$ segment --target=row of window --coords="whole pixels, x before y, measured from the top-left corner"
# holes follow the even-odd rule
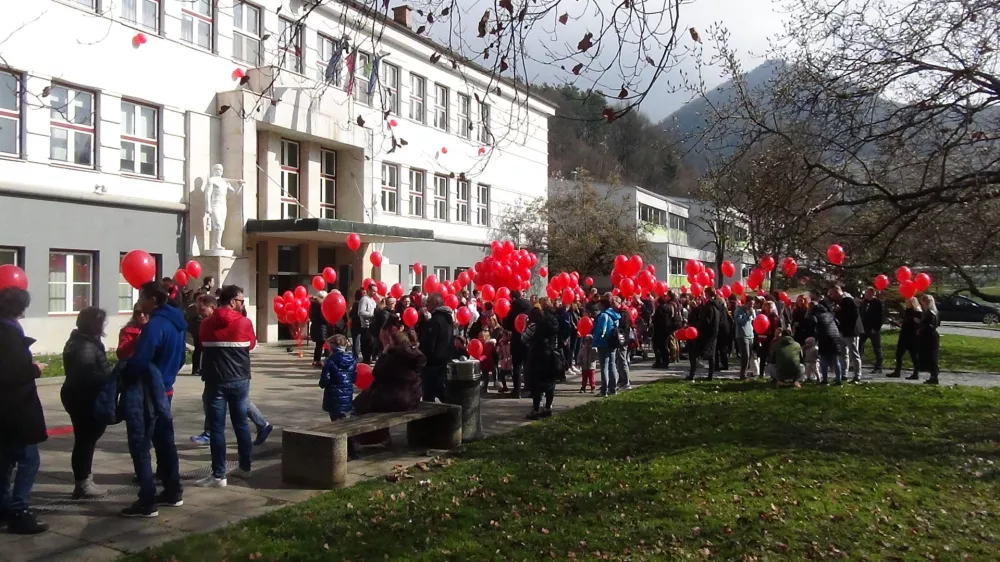
[[[97,164],[98,106],[96,92],[69,86],[56,84],[49,88],[50,150],[49,155],[50,161],[86,168],[95,168]],[[120,172],[156,178],[159,174],[160,108],[135,101],[122,99],[119,108],[121,113],[120,132]],[[21,157],[23,153],[25,112],[21,99],[24,75],[0,70],[0,155]]]
[[[96,289],[98,276],[99,252],[57,250],[49,250],[48,283],[48,312],[55,314],[78,312],[89,306],[99,306]],[[121,313],[131,313],[138,296],[121,274],[119,269],[117,311]],[[23,248],[11,247],[0,247],[0,265],[9,264],[24,268],[25,253]],[[157,254],[152,254],[157,266],[157,279],[162,274],[162,257]],[[119,253],[119,264],[124,257],[126,253]]]
[[[472,223],[478,226],[490,226],[490,186],[485,184],[477,184],[477,196],[474,213],[470,218],[470,181],[457,179],[455,191],[450,190],[451,177],[434,174],[430,196],[433,202],[431,219],[461,223]],[[392,163],[382,163],[380,207],[383,212],[393,214],[402,214],[399,206],[400,184],[400,166]],[[406,214],[413,217],[426,218],[427,186],[427,171],[410,167],[409,171],[408,206]],[[449,213],[450,199],[454,195],[456,205],[454,216]]]
[[[411,264],[409,268],[408,283],[407,287],[422,287],[425,279],[428,273],[427,267],[422,268],[420,273],[417,273]],[[452,271],[451,267],[446,266],[434,266],[431,270],[435,276],[439,281],[450,281],[454,279],[451,277]],[[455,267],[453,272],[456,279],[462,272],[470,270],[468,267]]]
[[[351,90],[355,100],[372,107],[375,95],[380,95],[383,103],[382,108],[400,116],[400,67],[361,51],[354,51],[345,57],[348,42],[317,32],[315,75],[318,81]],[[235,0],[232,4],[233,25],[233,58],[252,66],[264,65],[265,48],[262,43],[268,38],[263,19],[263,8],[243,0]],[[429,112],[431,125],[446,132],[450,131],[451,99],[449,88],[440,84],[433,84],[433,107],[429,103],[429,88],[425,77],[409,73],[407,118],[427,125]],[[219,7],[214,0],[182,0],[181,39],[194,46],[216,53],[216,23]],[[305,29],[293,19],[279,16],[278,52],[280,68],[305,75],[304,48]],[[120,0],[121,18],[150,32],[161,34],[162,17],[160,0]],[[458,120],[456,133],[467,139],[472,139],[476,125],[473,121],[471,97],[458,92],[456,101]],[[491,143],[490,106],[480,102],[477,140],[485,145]],[[100,12],[102,0],[67,0]],[[345,76],[345,67],[349,73],[353,66],[353,76]]]
[[[639,203],[639,217],[641,221],[655,225],[683,231],[687,232],[687,218],[680,215],[669,213],[665,210],[659,209],[645,204]]]

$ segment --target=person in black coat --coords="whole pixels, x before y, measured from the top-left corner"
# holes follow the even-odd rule
[[[840,357],[845,346],[835,318],[824,303],[818,302],[811,307],[811,313],[815,321],[817,347],[820,359],[820,367],[823,385],[828,382],[828,370],[832,366],[835,373],[835,384],[842,384],[843,372],[841,366]]]
[[[856,383],[860,382],[861,368],[862,368],[859,343],[860,336],[864,331],[860,311],[856,301],[852,295],[844,291],[842,287],[836,286],[828,292],[830,297],[836,304],[835,316],[839,326],[840,333],[844,341],[840,359],[842,370],[845,376],[849,369],[853,376],[851,382]]]
[[[34,362],[30,349],[35,340],[25,336],[19,321],[30,303],[30,296],[27,291],[14,287],[0,289],[0,513],[7,522],[9,532],[16,534],[37,534],[47,530],[48,526],[38,521],[29,510],[30,495],[40,464],[38,444],[47,440],[47,430],[35,380],[39,378],[44,365]]]
[[[695,340],[689,340],[688,349],[690,364],[690,374],[685,380],[694,380],[699,358],[707,359],[709,372],[706,380],[712,380],[715,368],[716,345],[718,336],[720,319],[717,308],[712,302],[716,293],[712,287],[706,291],[707,299],[690,310],[688,324],[697,328],[698,334]]]
[[[325,291],[319,291],[310,301],[309,313],[310,331],[310,340],[315,344],[312,367],[322,368],[323,364],[322,360],[326,354],[324,350],[325,342],[332,334],[329,333],[329,325],[322,311],[322,303],[328,293]]]
[[[518,400],[521,396],[521,386],[524,369],[525,356],[527,348],[520,337],[511,337],[511,357],[513,365],[512,375],[513,379],[513,387],[511,397]],[[504,320],[503,325],[504,329],[511,333],[516,335],[515,320],[521,313],[528,313],[531,309],[531,303],[523,297],[520,291],[511,291],[511,308]]]
[[[551,407],[554,397],[554,382],[562,374],[560,366],[564,366],[558,347],[559,323],[556,313],[549,305],[543,309],[536,308],[531,310],[528,323],[520,337],[527,347],[527,361],[530,366],[530,374],[528,384],[531,390],[533,409],[528,415],[529,420],[551,416]],[[545,408],[541,409],[541,397],[545,396]]]
[[[885,321],[884,304],[873,287],[867,287],[860,309],[863,331],[860,335],[859,344],[859,353],[863,358],[866,341],[871,341],[875,358],[875,363],[873,374],[882,372],[883,356],[881,341],[881,330]]]
[[[657,300],[651,319],[651,324],[652,330],[651,339],[654,355],[654,359],[653,368],[669,368],[670,358],[670,353],[668,345],[669,339],[672,332],[671,327],[670,310],[665,296],[661,296]]]
[[[454,355],[454,319],[451,309],[443,305],[443,297],[437,292],[428,296],[426,300],[427,309],[432,311],[429,319],[422,323],[419,332],[419,348],[426,358],[426,363],[421,374],[424,401],[432,402],[436,399],[444,400],[448,364]]]
[[[922,314],[920,303],[915,296],[907,300],[900,324],[895,355],[896,359],[894,372],[885,375],[890,378],[901,378],[902,360],[908,353],[915,368],[911,379],[916,381],[918,371],[917,348],[917,333],[920,325]]]
[[[729,370],[729,357],[732,351],[734,341],[733,336],[735,323],[725,300],[720,297],[716,296],[709,301],[716,309],[716,313],[719,319],[717,340],[714,360],[716,364],[716,368],[720,370]],[[715,288],[710,288],[713,292]]]
[[[64,346],[63,359],[66,377],[60,393],[62,403],[72,422],[74,439],[71,462],[75,483],[72,499],[78,499],[99,497],[107,492],[94,484],[92,473],[93,458],[97,442],[105,432],[107,425],[95,417],[95,405],[98,395],[113,376],[108,360],[107,353],[101,339],[106,325],[106,311],[96,307],[87,307],[78,314],[75,329]]]
[[[917,368],[927,371],[930,375],[929,379],[925,381],[925,384],[937,385],[939,373],[939,356],[940,336],[938,330],[940,324],[938,312],[934,297],[928,294],[924,294],[920,298],[922,312],[917,332],[917,353],[914,374],[907,378],[917,380]]]

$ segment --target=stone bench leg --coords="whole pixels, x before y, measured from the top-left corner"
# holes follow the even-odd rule
[[[456,448],[462,443],[462,406],[453,406],[445,413],[438,415],[408,422],[407,427],[407,438],[409,446],[418,447],[425,447],[433,449],[443,449],[447,450]]]
[[[334,436],[301,432],[282,431],[282,457],[281,464],[282,482],[289,484],[326,489],[336,488],[345,486],[347,480],[348,438],[342,435]]]

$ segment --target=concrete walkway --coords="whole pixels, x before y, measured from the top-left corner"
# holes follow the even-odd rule
[[[250,481],[229,480],[229,487],[222,489],[195,488],[193,482],[209,473],[210,457],[208,447],[194,446],[187,437],[201,432],[203,421],[201,401],[202,382],[195,377],[181,377],[176,384],[173,404],[182,478],[185,488],[183,508],[160,508],[160,518],[149,520],[126,520],[117,513],[136,499],[137,487],[131,483],[132,465],[127,450],[123,424],[110,428],[99,444],[94,463],[95,481],[110,490],[106,497],[90,501],[70,501],[73,479],[70,468],[71,434],[51,438],[41,446],[42,467],[33,493],[33,503],[41,518],[52,526],[51,532],[32,537],[21,537],[0,533],[0,560],[13,562],[32,561],[105,561],[195,533],[207,532],[314,496],[323,492],[291,487],[280,482],[280,454],[281,428],[328,420],[320,407],[322,395],[317,385],[318,371],[308,367],[308,361],[272,348],[253,354],[254,372],[252,398],[276,429],[264,446],[254,448],[254,472]],[[349,463],[349,483],[387,475],[395,465],[409,465],[430,459],[430,453],[405,447],[405,426],[393,431],[394,445],[388,449],[377,447],[365,449],[360,460]],[[490,398],[483,402],[484,424],[488,435],[500,434],[529,423],[524,417],[531,405],[527,399],[517,400]],[[53,429],[71,425],[59,399],[61,380],[42,380],[39,389],[49,428]],[[597,399],[591,394],[580,394],[575,381],[558,386],[554,410],[558,413]],[[1000,375],[945,373],[941,375],[942,383],[991,387],[1000,385]],[[681,370],[654,371],[642,362],[634,367],[632,380],[635,387],[662,378],[681,378]],[[230,467],[235,467],[235,441],[230,429],[228,436]],[[865,378],[879,382],[899,381],[880,376]],[[726,372],[720,378],[736,378],[734,373]]]

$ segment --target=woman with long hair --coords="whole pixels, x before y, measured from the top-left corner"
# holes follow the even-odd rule
[[[906,300],[906,305],[900,325],[896,349],[896,360],[894,372],[885,375],[890,378],[901,378],[902,361],[905,355],[909,354],[914,367],[914,373],[906,378],[913,380],[918,380],[918,362],[916,350],[916,336],[922,314],[922,309],[917,297],[912,297]]]
[[[917,330],[917,360],[920,369],[928,372],[931,376],[923,383],[934,385],[938,385],[939,365],[939,354],[940,336],[937,330],[940,324],[938,311],[933,295],[925,294],[920,297],[922,311],[919,326]]]
[[[108,425],[95,417],[95,403],[99,394],[113,375],[102,339],[107,321],[106,311],[96,307],[87,307],[78,314],[75,329],[64,346],[63,359],[66,375],[60,394],[62,403],[72,422],[74,441],[71,462],[75,483],[72,499],[94,498],[104,495],[106,491],[96,486],[93,481],[92,468],[95,447]]]

